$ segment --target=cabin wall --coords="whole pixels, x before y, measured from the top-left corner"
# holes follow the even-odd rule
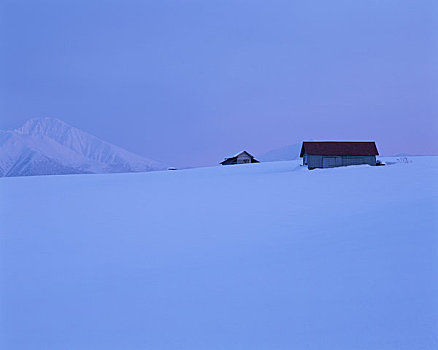
[[[343,159],[343,166],[352,165],[365,164],[372,165],[376,165],[376,156],[344,156]]]
[[[309,169],[312,168],[322,168],[322,156],[320,155],[307,155],[307,164]]]
[[[365,164],[372,165],[376,165],[376,156],[333,156],[311,155],[307,155],[307,164],[309,169],[314,168],[326,168],[344,166]]]
[[[245,153],[241,154],[237,157],[237,164],[240,164],[251,163],[251,157],[249,156]]]

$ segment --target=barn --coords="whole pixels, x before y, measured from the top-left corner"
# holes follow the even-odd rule
[[[241,152],[233,156],[228,157],[222,162],[219,164],[226,165],[240,164],[255,163],[259,163],[259,161],[255,159],[252,155],[245,151],[241,151]]]
[[[309,169],[322,168],[329,168],[342,166],[366,164],[371,165],[376,165],[376,156],[379,155],[375,142],[303,142],[300,155],[303,159],[303,165],[307,165]]]

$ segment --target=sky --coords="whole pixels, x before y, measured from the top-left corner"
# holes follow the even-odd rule
[[[54,117],[140,155],[179,166],[215,165],[228,155],[244,149],[255,155],[304,140],[375,140],[381,154],[438,154],[438,2],[421,0],[301,1],[244,1],[94,0],[0,0],[0,129],[13,129],[34,117]]]

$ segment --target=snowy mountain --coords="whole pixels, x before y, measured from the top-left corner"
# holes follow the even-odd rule
[[[97,138],[83,131],[69,125],[60,120],[51,118],[40,118],[29,120],[20,128],[10,131],[0,131],[0,177],[36,175],[95,173],[139,172],[166,169],[165,165],[155,161],[141,157]]]
[[[145,173],[0,178],[0,297],[1,303],[0,348],[10,350],[106,349],[211,350],[397,350],[438,349],[437,327],[438,321],[437,183],[438,157],[417,157],[412,163],[400,163],[394,158],[382,158],[390,165],[375,167],[365,165],[340,168],[310,170],[300,165],[301,160]]]
[[[258,157],[257,159],[264,162],[279,161],[293,160],[298,159],[301,148],[301,144],[292,144],[290,145],[289,145],[272,150]]]

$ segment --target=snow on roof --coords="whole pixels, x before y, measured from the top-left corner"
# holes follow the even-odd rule
[[[253,156],[246,151],[244,150],[242,151],[240,151],[240,152],[233,155],[231,155],[224,158],[227,159],[228,159],[237,157],[242,154],[245,153],[252,158],[254,158],[254,156]]]

